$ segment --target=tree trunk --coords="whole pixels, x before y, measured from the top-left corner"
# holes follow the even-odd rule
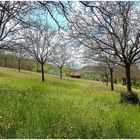
[[[111,80],[110,78],[111,84],[111,90],[114,90],[114,86],[113,79],[113,71],[110,67],[110,74],[111,78],[110,76]]]
[[[127,91],[130,92],[131,92],[131,78],[130,65],[126,65],[125,70],[126,68],[126,79]]]
[[[62,67],[60,67],[60,77],[62,80]]]
[[[21,69],[21,61],[22,60],[18,59],[18,69],[19,73]]]
[[[45,64],[41,63],[41,67],[42,75],[42,80],[44,83],[44,65]]]

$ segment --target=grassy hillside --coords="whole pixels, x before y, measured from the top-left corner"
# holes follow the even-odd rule
[[[43,84],[41,81],[41,75],[37,73],[23,71],[20,73],[16,70],[0,68],[0,138],[140,138],[140,107],[136,106],[120,104],[119,101],[120,96],[119,93],[121,91],[125,91],[125,87],[118,85],[115,86],[116,91],[112,92],[110,91],[110,87],[105,85],[103,83],[85,80],[78,80],[67,78],[60,80],[59,77],[53,77],[45,76],[46,81]]]

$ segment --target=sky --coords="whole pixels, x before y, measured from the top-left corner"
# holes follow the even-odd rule
[[[68,22],[65,17],[61,15],[57,12],[54,13],[54,18],[58,21],[61,26],[66,26]],[[57,24],[54,20],[55,19],[51,19],[53,18],[49,15],[48,16],[48,21],[51,26],[56,29],[58,29],[58,25]]]

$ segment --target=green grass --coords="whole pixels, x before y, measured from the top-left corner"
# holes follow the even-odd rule
[[[140,107],[136,106],[121,104],[119,102],[120,96],[119,92],[125,91],[126,89],[124,86],[118,85],[115,86],[115,91],[113,92],[110,91],[110,87],[105,85],[103,83],[85,80],[78,80],[69,78],[65,78],[61,80],[57,77],[50,77],[45,75],[46,82],[42,83],[41,80],[41,74],[30,72],[22,71],[20,74],[17,70],[0,68],[0,138],[140,138]],[[136,91],[140,96],[139,90]]]

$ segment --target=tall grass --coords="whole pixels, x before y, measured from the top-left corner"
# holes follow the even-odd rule
[[[40,78],[40,74],[29,72],[24,71],[19,74],[16,70],[0,68],[0,138],[140,138],[140,110],[139,106],[136,106],[120,104],[119,101],[120,96],[119,93],[121,91],[125,91],[126,88],[120,85],[116,85],[115,88],[116,90],[113,92],[110,91],[110,87],[105,85],[103,83],[85,80],[78,80],[67,78],[62,79],[55,77],[45,76],[46,81],[42,83]],[[140,92],[137,90],[138,94]]]

